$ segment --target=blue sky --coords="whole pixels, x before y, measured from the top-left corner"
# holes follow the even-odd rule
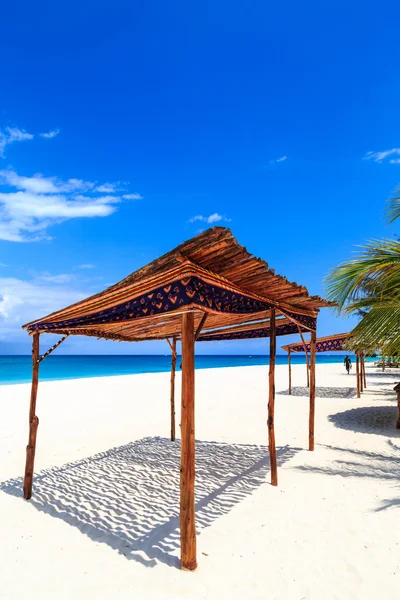
[[[397,229],[385,225],[383,203],[400,180],[400,147],[398,2],[267,2],[101,2],[10,2],[2,9],[0,114],[0,354],[30,353],[30,341],[19,325],[108,286],[208,226],[208,222],[229,226],[239,241],[283,275],[308,287],[310,293],[323,294],[322,279],[329,269],[351,255],[355,245],[374,237],[392,236]],[[66,353],[167,353],[164,343],[119,344],[74,337],[59,349]],[[268,353],[268,342],[258,341],[202,345],[201,353]],[[319,336],[345,331],[355,324],[324,309],[319,320]],[[278,341],[283,344],[296,338],[286,336]],[[53,343],[51,335],[42,345]]]

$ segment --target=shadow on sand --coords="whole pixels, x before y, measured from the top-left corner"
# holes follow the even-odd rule
[[[395,379],[400,380],[400,369],[389,369],[384,372],[378,371],[374,372],[370,372],[368,369],[366,372],[367,383],[369,378],[378,379],[380,379],[382,383],[387,383],[389,380],[389,382],[393,379]]]
[[[357,393],[355,388],[349,387],[321,387],[317,386],[316,389],[316,398],[355,398]],[[305,397],[303,396],[309,397],[310,392],[308,387],[292,387],[292,396]],[[288,390],[275,392],[280,395],[288,395]]]
[[[399,447],[389,440],[387,440],[388,450],[387,454],[326,445],[320,445],[337,453],[340,459],[334,460],[330,466],[319,467],[317,466],[297,466],[296,469],[305,472],[316,472],[334,476],[369,478],[377,480],[382,480],[393,482],[397,490],[400,477],[400,464]],[[400,498],[395,497],[390,499],[383,500],[380,506],[375,509],[378,512],[393,507],[400,507]],[[341,460],[344,454],[348,460]]]
[[[34,477],[33,496],[30,502],[34,507],[75,527],[95,541],[107,544],[124,556],[152,568],[158,561],[174,567],[179,567],[179,493],[180,441],[172,442],[168,439],[155,437],[139,440],[73,463],[43,471]],[[196,441],[196,523],[198,531],[209,526],[263,484],[268,482],[269,460],[267,446],[233,445],[214,442]],[[22,497],[22,477],[0,484],[0,490],[15,496]],[[287,447],[277,449],[278,464],[282,464],[292,458],[298,450]]]
[[[400,430],[396,429],[397,411],[397,405],[388,405],[384,406],[361,407],[348,410],[331,415],[327,419],[338,428],[364,433],[370,433],[395,438],[400,438]]]

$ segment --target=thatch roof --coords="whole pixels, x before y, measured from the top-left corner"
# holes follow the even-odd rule
[[[348,333],[341,333],[319,338],[316,339],[316,352],[339,351],[344,349],[344,344],[348,338],[350,334]],[[307,339],[304,345],[302,342],[298,342],[283,346],[281,348],[287,352],[304,352],[305,350],[310,351],[310,343]]]
[[[228,228],[214,227],[191,239],[100,293],[25,325],[28,332],[51,333],[92,336],[123,341],[136,341],[180,336],[181,328],[180,314],[185,311],[195,311],[195,326],[199,325],[207,312],[207,318],[203,328],[203,337],[213,332],[221,334],[234,325],[246,331],[268,327],[271,308],[275,308],[277,317],[277,334],[292,325],[292,333],[300,326],[303,331],[315,330],[315,321],[319,308],[329,306],[328,302],[318,296],[310,296],[305,287],[289,281],[284,277],[275,273],[266,262],[250,254],[233,236]]]

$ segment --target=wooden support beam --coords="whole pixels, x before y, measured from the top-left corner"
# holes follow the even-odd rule
[[[362,368],[363,382],[363,386],[365,390],[367,388],[366,381],[365,361],[365,356],[363,352],[362,355]]]
[[[396,429],[400,429],[400,383],[399,383],[393,388],[395,392],[396,390],[397,398],[398,411],[396,425]]]
[[[363,355],[361,351],[359,355],[360,361],[360,368],[359,372],[360,384],[360,391],[362,394],[364,390],[363,379]]]
[[[172,342],[170,345],[172,351],[171,368],[170,391],[170,396],[171,430],[171,441],[175,441],[175,383],[176,361],[177,356],[176,351],[176,337],[173,337]]]
[[[39,422],[38,418],[35,413],[36,411],[36,405],[39,371],[39,333],[33,333],[32,354],[32,381],[30,402],[29,415],[29,433],[28,444],[26,448],[26,461],[23,488],[23,494],[25,499],[29,500],[32,495],[33,478],[37,431]]]
[[[200,335],[204,325],[208,316],[208,313],[204,313],[203,317],[202,318],[195,334],[195,341],[197,341]]]
[[[291,368],[291,352],[292,351],[288,350],[288,362],[289,380],[289,392],[290,396],[292,392],[292,387]]]
[[[306,363],[307,382],[307,386],[309,389],[310,385],[310,372],[309,374],[310,368],[309,358],[308,356],[307,347],[300,327],[298,324],[298,329],[303,345],[305,353]]]
[[[276,487],[278,483],[276,450],[275,442],[274,421],[275,388],[275,374],[276,352],[276,321],[275,308],[271,308],[270,327],[270,347],[269,370],[269,390],[268,413],[268,432],[269,450],[271,474],[271,484]]]
[[[360,365],[359,354],[360,353],[356,352],[356,374],[357,394],[357,398],[360,398]]]
[[[309,421],[309,450],[312,451],[314,450],[314,440],[315,418],[315,409],[316,387],[316,331],[311,331],[310,350],[310,398]]]
[[[181,410],[181,456],[180,479],[180,531],[181,553],[181,568],[187,570],[195,570],[197,566],[196,549],[195,504],[194,486],[195,482],[195,413],[194,409],[195,397],[195,381],[194,348],[195,337],[194,330],[194,314],[189,312],[182,315],[182,387]]]
[[[45,353],[38,359],[38,363],[42,362],[45,358],[49,356],[55,349],[69,337],[69,334],[67,334],[65,335]]]

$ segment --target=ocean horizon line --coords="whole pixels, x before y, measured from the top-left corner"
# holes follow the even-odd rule
[[[89,354],[67,353],[53,355],[52,358],[71,357],[125,357],[129,358],[136,357],[160,357],[171,356],[171,353],[143,354]],[[269,354],[250,353],[230,354],[205,354],[196,352],[194,356],[213,357],[269,357]],[[325,356],[345,356],[346,354],[353,355],[355,354],[351,351],[347,352],[343,351],[341,352],[324,352]],[[17,357],[31,357],[31,353],[27,354],[0,354],[0,358]],[[277,353],[276,356],[287,357],[287,353]],[[305,352],[298,352],[296,355],[302,356]],[[292,353],[292,360],[295,355],[296,354]],[[181,356],[181,354],[177,352],[177,356]]]
[[[40,365],[40,381],[49,381],[101,377],[153,373],[169,372],[171,368],[171,354],[143,355],[106,355],[102,354],[94,355],[61,354],[48,356]],[[269,354],[259,355],[244,354],[238,355],[207,355],[197,354],[195,358],[196,370],[216,368],[255,366],[269,366]],[[32,372],[32,359],[30,355],[0,355],[0,385],[7,385],[31,382]],[[317,356],[317,364],[338,363],[343,362],[343,355],[338,353],[331,355],[326,354]],[[305,355],[300,353],[292,355],[291,364],[306,364]],[[287,355],[276,355],[276,365],[287,365]],[[182,357],[178,355],[178,369]]]

